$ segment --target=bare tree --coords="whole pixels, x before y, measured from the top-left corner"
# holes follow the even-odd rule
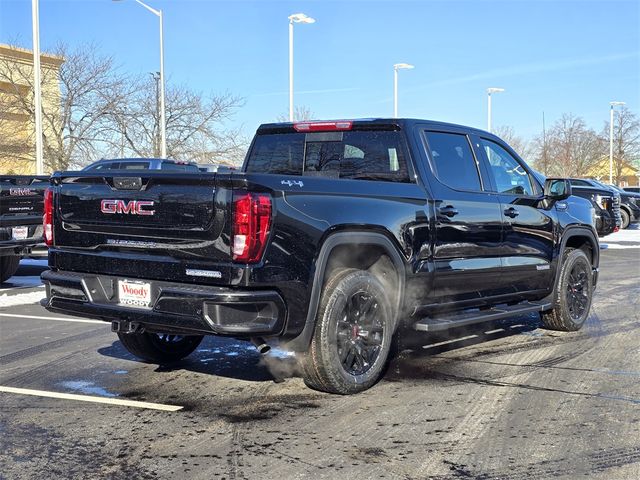
[[[493,133],[502,139],[515,151],[524,159],[527,161],[530,154],[530,145],[528,141],[517,135],[511,126],[501,126],[494,129]]]
[[[126,76],[118,72],[112,58],[99,55],[94,46],[84,46],[72,51],[60,44],[53,53],[64,60],[58,72],[54,69],[42,69],[43,85],[59,85],[59,89],[43,90],[43,112],[43,123],[44,165],[49,170],[63,170],[85,162],[87,158],[95,158],[101,142],[107,139],[109,115],[117,106],[125,101],[128,93]],[[2,111],[10,110],[17,114],[34,118],[33,79],[31,65],[17,63],[8,58],[2,58],[0,66],[0,81],[10,86],[4,90]],[[33,144],[35,140],[33,132],[29,132],[29,141]],[[48,77],[58,75],[57,79]]]
[[[583,119],[572,114],[563,114],[561,118],[554,123],[546,133],[546,151],[542,148],[543,140],[539,137],[533,142],[536,147],[536,154],[535,167],[549,175],[565,177],[579,177],[587,175],[590,168],[602,159],[603,144],[602,140],[593,129],[588,129]]]
[[[74,50],[60,45],[53,53],[64,60],[58,73],[55,69],[43,69],[43,85],[56,86],[43,91],[44,162],[48,170],[62,170],[85,165],[101,157],[130,155],[159,157],[159,117],[156,84],[151,77],[140,78],[121,73],[111,57],[101,56],[94,46],[81,46]],[[166,100],[167,155],[171,158],[208,163],[239,164],[242,160],[247,143],[239,128],[229,128],[224,125],[242,105],[244,100],[228,93],[207,97],[184,86],[168,86]],[[9,59],[0,57],[0,83],[3,87],[0,97],[0,132],[10,130],[10,121],[18,116],[24,119],[28,138],[20,140],[27,146],[35,143],[33,128],[28,120],[34,117],[32,66],[27,62],[19,65]],[[32,149],[2,146],[11,153],[8,161],[32,160]]]
[[[228,93],[217,96],[206,97],[183,86],[168,86],[166,94],[166,114],[167,154],[169,158],[207,163],[237,164],[241,161],[247,141],[242,135],[239,129],[225,128],[225,124],[243,104],[243,100]],[[134,94],[129,96],[128,101],[112,113],[111,130],[111,151],[119,152],[121,157],[126,154],[143,157],[160,157],[159,116],[155,79],[150,77],[137,80]]]
[[[315,116],[309,107],[303,105],[294,107],[294,121],[305,121],[312,120]],[[276,122],[289,122],[289,118],[288,114],[281,114],[276,117]]]
[[[619,185],[622,178],[625,164],[630,164],[640,169],[640,121],[637,116],[633,113],[624,105],[614,117],[613,140],[613,178],[615,183]],[[610,125],[607,121],[601,135],[602,141],[606,146],[606,153],[603,151],[603,158],[608,155],[608,149],[610,138]]]

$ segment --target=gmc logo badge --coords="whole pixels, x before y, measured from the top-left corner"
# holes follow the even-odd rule
[[[154,206],[154,201],[130,200],[130,201],[111,199],[106,199],[101,201],[101,212],[107,214],[114,214],[147,215],[155,215],[155,210],[145,209],[144,208]]]

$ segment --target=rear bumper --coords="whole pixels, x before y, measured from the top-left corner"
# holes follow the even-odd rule
[[[144,326],[147,330],[168,332],[225,335],[237,337],[266,336],[276,336],[282,333],[287,314],[286,306],[280,294],[273,290],[243,290],[150,280],[143,280],[151,285],[151,308],[140,308],[118,304],[118,280],[125,279],[120,277],[61,271],[47,271],[42,274],[42,279],[46,286],[47,297],[41,302],[48,310],[68,314],[95,318],[110,322],[135,322]]]
[[[3,227],[0,227],[0,256],[13,255],[19,255],[24,253],[28,253],[28,249],[37,245],[43,244],[43,228],[41,224],[35,225],[24,225],[19,222],[14,222],[18,225],[8,226],[10,223],[3,218],[2,223]],[[13,226],[28,226],[28,237],[21,240],[16,240],[12,238],[12,230]]]

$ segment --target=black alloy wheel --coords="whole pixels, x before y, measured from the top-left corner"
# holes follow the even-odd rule
[[[575,263],[569,274],[566,293],[567,299],[567,305],[569,314],[574,321],[579,321],[589,307],[590,301],[588,290],[589,286],[587,266],[583,263]]]
[[[337,333],[337,345],[339,358],[344,369],[348,374],[356,376],[366,373],[375,362],[381,351],[384,334],[384,321],[381,317],[378,302],[375,297],[365,291],[356,291],[347,301],[344,308],[342,320],[338,322]]]

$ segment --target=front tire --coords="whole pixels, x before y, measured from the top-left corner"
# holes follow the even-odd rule
[[[19,255],[11,255],[7,256],[0,256],[0,283],[3,283],[14,275],[19,267],[20,257]]]
[[[549,329],[563,331],[576,331],[580,329],[588,317],[592,300],[593,288],[592,266],[585,252],[579,249],[567,248],[564,252],[560,275],[556,289],[556,301],[552,311],[542,312],[541,316],[544,326]]]
[[[389,354],[393,334],[394,312],[389,296],[381,282],[369,272],[355,269],[342,269],[333,273],[324,287],[317,317],[315,330],[310,347],[303,361],[303,375],[305,383],[311,388],[329,393],[344,394],[354,394],[368,389],[378,381],[384,371]]]
[[[630,223],[630,216],[628,212],[624,209],[620,209],[621,221],[621,229],[625,229],[629,227]]]
[[[204,336],[186,336],[162,333],[154,333],[144,332],[142,333],[118,333],[118,337],[125,348],[133,355],[141,359],[152,363],[163,364],[175,362],[189,355],[198,347]]]

